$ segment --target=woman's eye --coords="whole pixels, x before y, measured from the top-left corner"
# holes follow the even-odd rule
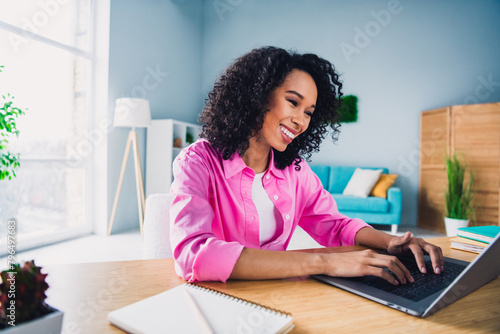
[[[309,111],[304,112],[307,114],[305,115],[309,115],[307,116],[312,117],[313,113]]]
[[[295,107],[299,104],[294,100],[289,99],[288,101]]]

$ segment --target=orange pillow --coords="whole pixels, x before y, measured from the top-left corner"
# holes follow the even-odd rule
[[[387,192],[389,188],[393,185],[395,181],[398,176],[398,174],[381,174],[377,182],[371,191],[371,192],[369,196],[374,196],[383,198],[387,198]]]

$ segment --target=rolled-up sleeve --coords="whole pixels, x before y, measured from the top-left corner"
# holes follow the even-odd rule
[[[354,245],[357,232],[363,227],[372,227],[360,219],[350,218],[338,212],[336,203],[330,193],[324,189],[319,179],[310,168],[307,164],[302,164],[305,174],[302,185],[303,187],[303,200],[305,205],[298,225],[302,227],[308,234],[320,244],[326,247],[333,247],[347,245]]]
[[[210,172],[202,158],[196,153],[187,148],[177,157],[173,165],[174,180],[170,190],[174,195],[170,210],[170,235],[176,271],[179,276],[191,282],[215,280],[225,282],[229,277],[243,249],[243,245],[237,242],[224,241],[214,234],[212,226],[214,211],[209,201],[210,177]]]

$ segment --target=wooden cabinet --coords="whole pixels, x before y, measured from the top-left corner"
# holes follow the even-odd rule
[[[147,146],[146,169],[146,196],[157,193],[168,193],[173,180],[172,165],[175,158],[183,148],[191,143],[186,139],[197,140],[201,131],[201,126],[170,119],[161,119],[159,120],[152,120],[152,124],[147,131]]]
[[[467,169],[472,171],[475,175],[476,207],[476,225],[499,225],[500,205],[500,103],[453,106],[422,112],[420,119],[420,154],[419,177],[418,226],[443,232],[445,231],[443,219],[444,209],[444,193],[447,186],[447,179],[445,163],[446,155],[457,153],[465,164]]]

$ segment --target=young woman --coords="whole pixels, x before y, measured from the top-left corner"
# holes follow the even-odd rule
[[[393,255],[409,250],[414,254],[421,269],[425,273],[423,252],[430,254],[435,274],[445,269],[441,248],[414,237],[408,232],[403,236],[397,237],[375,230],[359,219],[352,219],[339,213],[331,195],[323,189],[320,181],[303,160],[319,149],[322,140],[330,127],[335,141],[338,133],[338,109],[342,86],[332,64],[316,55],[291,53],[279,48],[266,47],[256,49],[236,60],[215,83],[200,117],[203,126],[201,139],[184,150],[174,161],[174,181],[170,190],[175,196],[171,206],[171,239],[176,271],[183,278],[190,281],[241,279],[269,279],[318,274],[344,277],[370,275],[379,276],[396,285],[414,281],[410,273],[396,257],[369,251],[325,254],[285,251],[295,229],[299,225],[317,241],[326,247],[357,244],[382,249]]]

